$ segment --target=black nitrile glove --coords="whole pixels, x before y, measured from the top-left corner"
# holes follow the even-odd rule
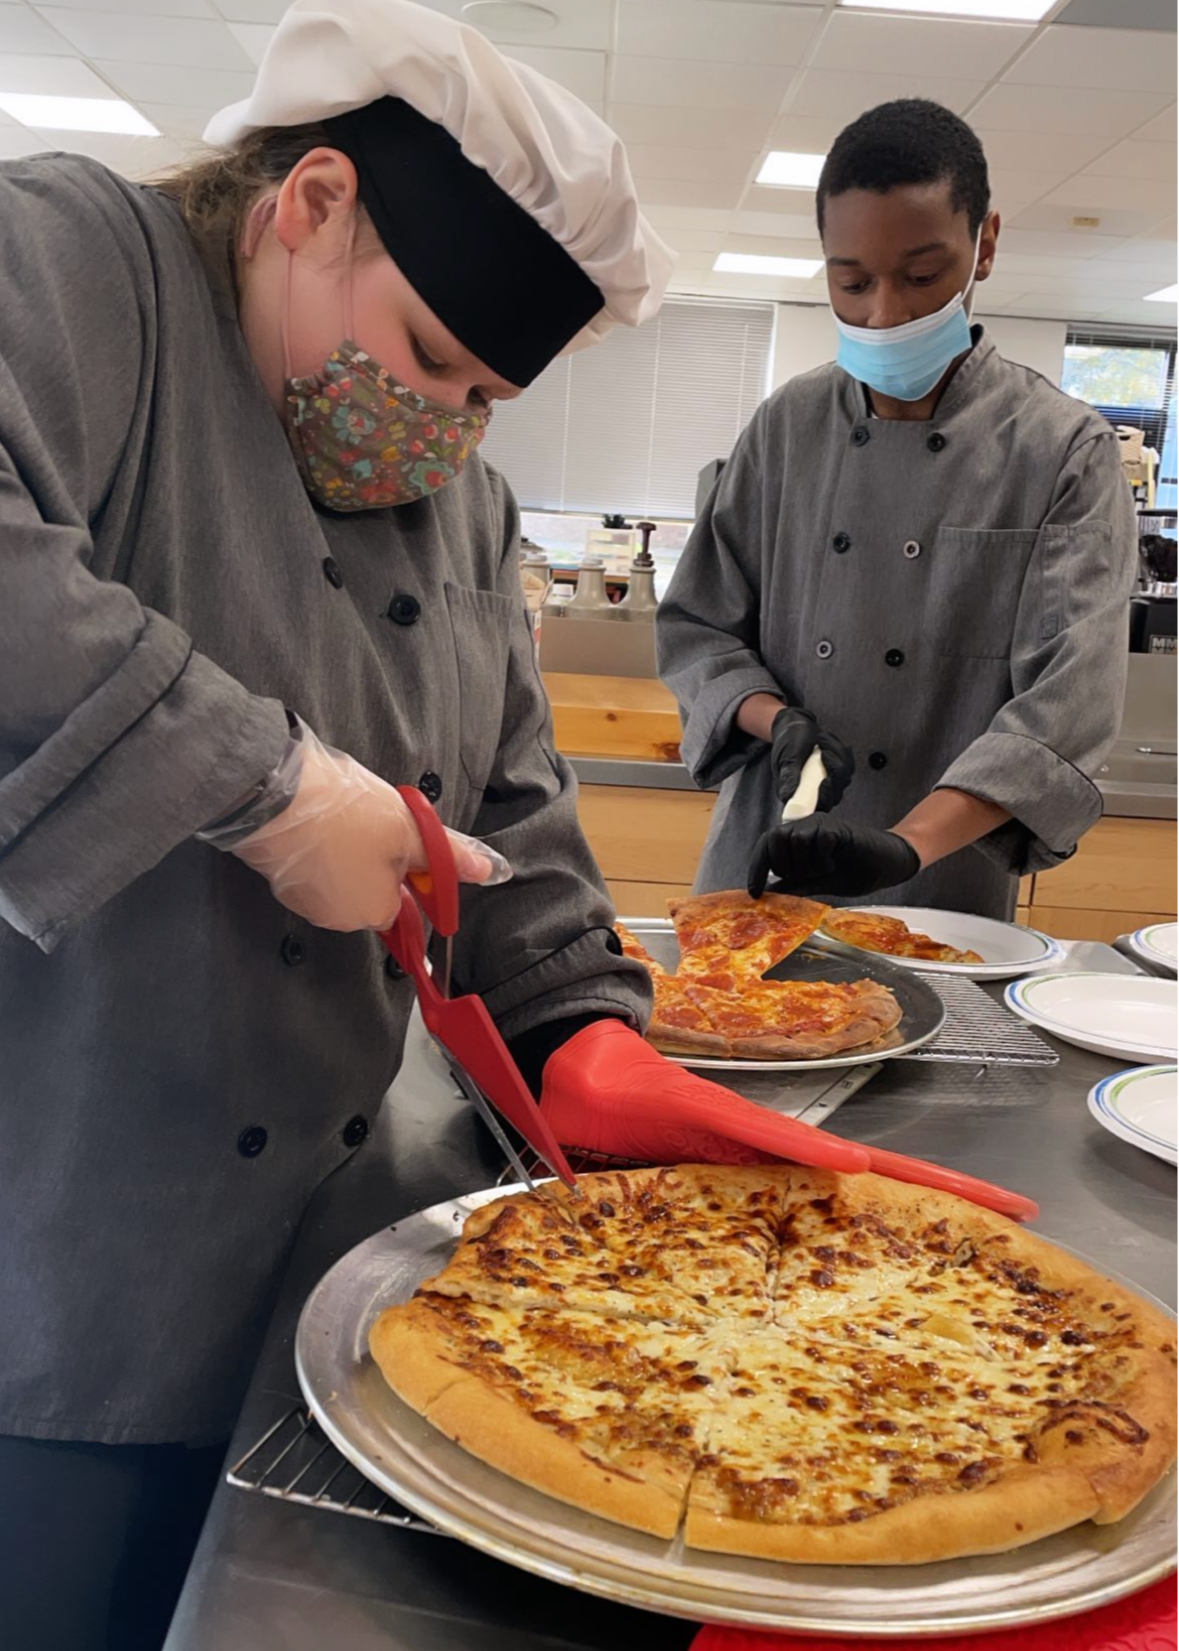
[[[838,738],[820,729],[813,714],[800,707],[784,707],[775,717],[771,726],[772,751],[771,756],[778,798],[785,805],[798,788],[803,766],[816,746],[821,754],[828,775],[818,791],[817,808],[822,813],[834,808],[843,795],[854,774],[854,759],[851,750]]]
[[[891,831],[852,826],[818,814],[779,826],[761,836],[750,865],[748,891],[754,899],[762,896],[771,873],[779,880],[781,892],[799,895],[858,896],[906,882],[920,870],[921,860],[909,842]]]

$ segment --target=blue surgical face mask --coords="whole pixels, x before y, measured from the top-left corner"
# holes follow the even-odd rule
[[[977,269],[981,237],[981,227],[966,288],[935,313],[891,328],[868,328],[851,326],[832,312],[840,338],[836,361],[853,377],[880,393],[903,401],[919,401],[935,387],[952,361],[970,349],[972,344],[966,301]]]

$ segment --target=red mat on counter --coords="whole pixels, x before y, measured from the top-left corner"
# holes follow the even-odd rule
[[[901,1640],[886,1640],[855,1635],[821,1639],[793,1634],[710,1626],[704,1626],[692,1644],[691,1651],[818,1651],[821,1646],[837,1647],[844,1651],[884,1651],[889,1645],[909,1651],[1023,1651],[1176,1651],[1177,1622],[1176,1579],[1169,1577],[1132,1596],[1081,1615],[1050,1622],[980,1634]]]

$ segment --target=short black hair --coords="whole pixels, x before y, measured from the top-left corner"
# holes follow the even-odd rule
[[[976,236],[990,205],[990,190],[986,158],[978,136],[959,116],[930,99],[908,98],[887,102],[861,115],[838,135],[825,160],[817,188],[816,204],[819,233],[823,235],[826,200],[857,188],[882,194],[897,186],[948,181],[954,211],[967,211],[971,234]]]

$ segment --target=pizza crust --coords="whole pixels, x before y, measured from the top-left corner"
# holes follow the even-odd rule
[[[1120,1520],[1157,1484],[1176,1454],[1174,1322],[1163,1312],[1037,1235],[952,1195],[867,1175],[847,1177],[785,1164],[751,1168],[704,1165],[583,1177],[581,1201],[562,1190],[501,1198],[471,1215],[454,1262],[412,1301],[382,1314],[371,1331],[371,1352],[390,1386],[445,1434],[496,1468],[566,1503],[665,1539],[682,1526],[687,1546],[802,1564],[910,1565],[1009,1550],[1082,1522]],[[554,1247],[542,1295],[523,1273],[479,1271],[488,1241],[518,1257],[563,1230],[554,1200],[594,1218],[597,1249],[578,1255],[579,1281],[597,1279],[594,1311],[562,1292],[568,1262]],[[654,1295],[626,1298],[611,1281],[633,1237],[635,1255],[663,1270]],[[477,1339],[497,1324],[528,1326],[501,1344]],[[666,1319],[649,1319],[656,1299]]]
[[[679,1526],[693,1468],[686,1454],[679,1468],[649,1452],[629,1451],[613,1462],[596,1458],[574,1440],[566,1438],[480,1378],[457,1368],[430,1312],[415,1301],[383,1313],[370,1332],[370,1352],[390,1387],[445,1435],[483,1461],[518,1480],[561,1501],[653,1535],[670,1538]]]

